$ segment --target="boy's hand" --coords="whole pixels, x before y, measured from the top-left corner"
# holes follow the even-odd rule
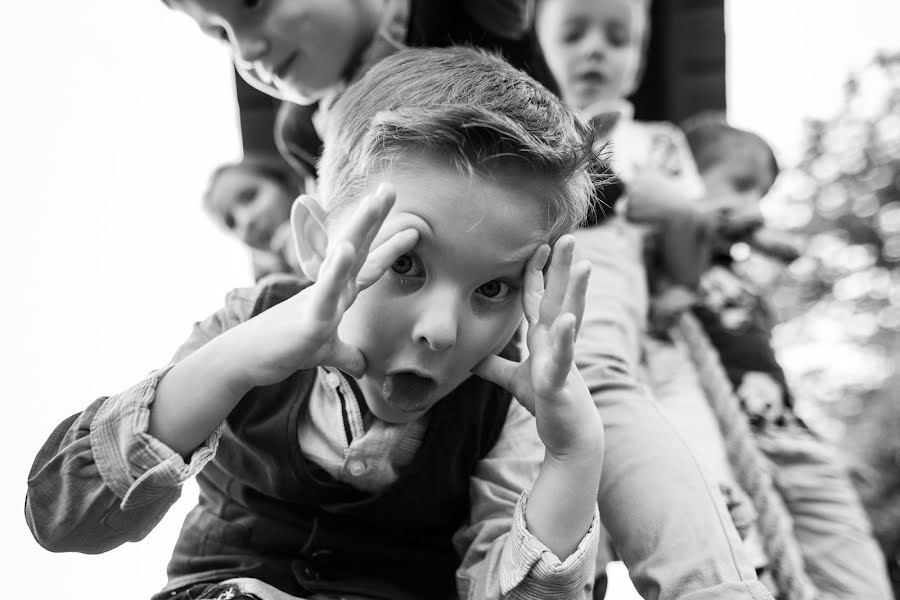
[[[529,356],[523,363],[515,363],[497,356],[489,356],[476,367],[475,373],[509,390],[536,418],[538,432],[549,454],[558,460],[595,456],[603,451],[603,424],[585,384],[573,363],[574,345],[584,310],[590,265],[586,260],[572,266],[574,240],[573,236],[565,236],[556,243],[545,284],[542,270],[550,253],[550,247],[544,244],[536,250],[526,266],[523,300],[524,312],[528,323],[527,344]]]
[[[244,338],[240,341],[247,345],[250,355],[244,376],[248,384],[255,386],[266,385],[280,381],[300,369],[326,365],[335,367],[355,376],[362,376],[366,368],[365,359],[358,349],[347,344],[338,337],[337,328],[345,312],[352,304],[359,293],[377,281],[398,257],[412,248],[418,240],[418,231],[407,228],[393,235],[373,250],[371,245],[395,200],[394,189],[383,184],[374,194],[363,199],[348,220],[342,232],[329,241],[326,253],[315,282],[298,294],[251,319],[233,331]]]

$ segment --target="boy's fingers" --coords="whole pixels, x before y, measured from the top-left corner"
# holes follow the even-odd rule
[[[496,355],[489,355],[478,364],[471,372],[502,387],[507,390],[514,393],[512,388],[514,380],[514,375],[519,363],[513,362]]]
[[[356,348],[338,339],[335,343],[332,356],[328,366],[332,366],[345,372],[353,377],[360,378],[365,373],[366,365],[365,359],[361,352]]]
[[[550,245],[543,244],[534,252],[527,262],[525,270],[523,301],[524,314],[529,324],[536,322],[539,317],[540,306],[544,291],[544,283],[543,270],[550,253]]]
[[[329,253],[322,265],[318,279],[314,287],[316,292],[311,314],[314,319],[327,320],[334,318],[335,314],[339,309],[341,297],[346,288],[346,284],[351,277],[354,265],[355,252],[353,246],[347,241],[337,242],[335,247]]]
[[[589,261],[583,260],[575,264],[572,268],[568,284],[568,287],[562,308],[562,312],[574,314],[575,319],[575,334],[576,338],[579,331],[585,308],[587,287],[591,271],[591,265]]]
[[[376,282],[397,259],[401,255],[411,250],[418,243],[419,233],[416,229],[407,229],[395,234],[371,252],[360,270],[357,281],[359,291],[363,290]]]
[[[552,348],[552,355],[549,362],[547,374],[550,386],[554,389],[561,389],[565,384],[569,374],[574,356],[575,326],[577,321],[574,314],[566,312],[557,319],[551,328]]]
[[[560,312],[567,288],[574,247],[574,237],[570,235],[565,235],[556,242],[552,254],[550,266],[546,280],[544,296],[540,309],[540,321],[548,325],[554,322]]]
[[[346,227],[339,239],[349,241],[356,251],[356,269],[361,268],[371,245],[393,204],[395,199],[393,187],[386,183],[382,183],[377,189],[374,194],[363,199],[360,205],[352,215]]]

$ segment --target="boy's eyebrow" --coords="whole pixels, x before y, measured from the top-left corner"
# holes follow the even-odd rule
[[[518,266],[523,262],[526,262],[533,255],[537,248],[531,249],[525,248],[513,252],[497,262],[498,266],[502,268],[510,268]]]

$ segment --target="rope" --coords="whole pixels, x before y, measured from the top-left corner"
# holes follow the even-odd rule
[[[819,597],[819,593],[806,573],[799,548],[794,538],[792,519],[780,494],[776,489],[767,461],[753,439],[749,424],[718,355],[695,316],[687,310],[680,314],[671,331],[672,336],[681,340],[685,345],[698,373],[702,387],[717,419],[724,438],[728,458],[734,470],[738,482],[751,498],[759,516],[759,527],[765,552],[771,562],[774,579],[781,596],[789,600],[812,600]]]

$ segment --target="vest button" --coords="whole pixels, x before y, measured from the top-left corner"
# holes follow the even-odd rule
[[[326,381],[329,386],[333,388],[338,388],[340,385],[340,379],[338,375],[333,372],[329,372],[326,376]]]
[[[354,476],[358,477],[364,474],[366,470],[366,465],[364,461],[359,460],[355,460],[350,462],[349,467],[350,474]]]

